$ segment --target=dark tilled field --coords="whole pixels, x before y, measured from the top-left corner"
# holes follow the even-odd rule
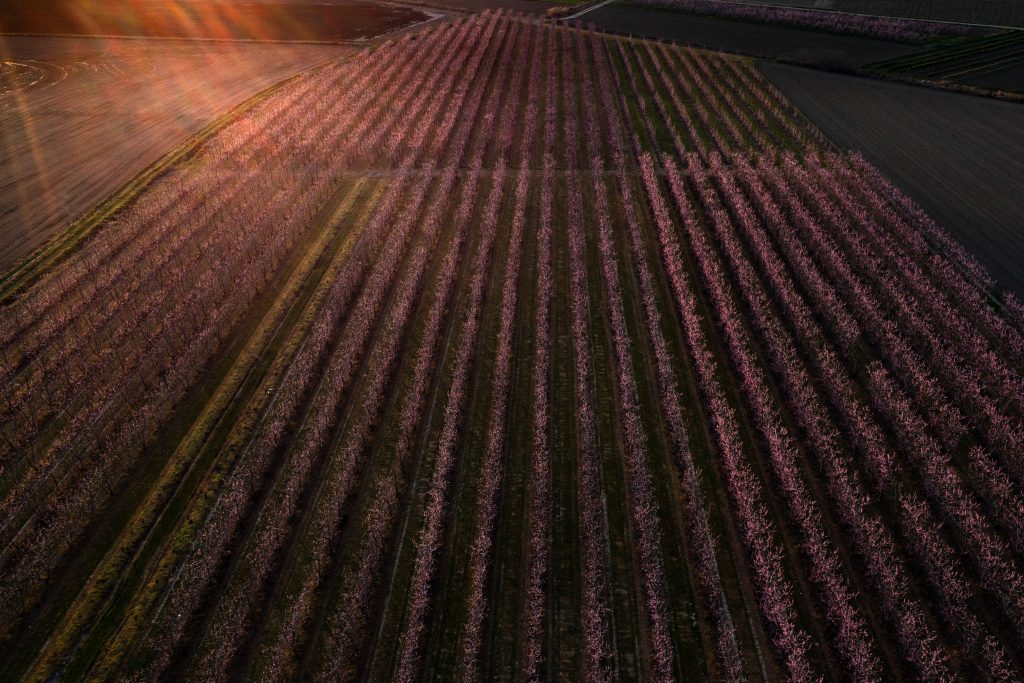
[[[788,4],[796,6],[809,6],[888,16],[897,16],[960,22],[993,24],[1024,27],[1024,3],[1012,0],[808,0],[784,2],[773,0],[769,3],[765,4]]]
[[[1024,31],[1009,30],[925,50],[916,54],[880,62],[869,67],[880,71],[906,75],[931,81],[948,81],[997,90],[1024,90]]]
[[[1024,91],[1024,60],[1018,60],[999,68],[990,68],[981,73],[973,74],[959,78],[959,82],[969,85],[1000,90]]]
[[[602,30],[653,38],[666,39],[687,45],[802,63],[812,63],[832,67],[852,68],[875,61],[897,57],[914,52],[917,48],[903,44],[858,37],[829,34],[797,29],[696,16],[668,11],[612,4],[587,13],[580,20],[594,23]]]
[[[879,14],[883,16],[905,16],[913,18],[934,19],[938,22],[962,22],[970,24],[986,24],[1024,27],[1024,3],[1013,0],[742,0],[746,2],[767,5],[789,5],[793,7],[809,7],[867,14]]]
[[[763,64],[761,68],[771,81],[840,147],[859,150],[865,157],[895,181],[980,259],[1002,286],[1024,294],[1024,210],[1021,203],[1024,184],[1024,106],[989,99],[776,64]]]
[[[249,3],[157,2],[150,0],[100,0],[84,3],[67,0],[45,0],[29,3],[0,0],[0,31],[8,33],[139,36],[186,38],[332,42],[370,37],[423,20],[427,16],[411,8],[351,0],[331,4],[309,3]]]

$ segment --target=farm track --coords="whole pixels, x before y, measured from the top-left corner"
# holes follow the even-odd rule
[[[39,506],[5,503],[34,525],[22,536],[61,550],[0,580],[0,614],[8,626],[0,675],[28,680],[489,680],[813,680],[1012,679],[1024,673],[1024,521],[1012,508],[1023,478],[1013,450],[1022,444],[1024,331],[991,303],[984,269],[862,159],[836,152],[747,61],[489,12],[410,34],[296,80],[198,147],[187,173],[165,177],[123,209],[132,231],[119,236],[106,225],[12,301],[1,348],[14,359],[45,349],[39,372],[59,376],[65,343],[95,315],[123,322],[127,353],[145,363],[151,325],[163,311],[193,325],[181,343],[158,339],[151,380],[131,389],[148,412],[110,408],[106,397],[65,387],[80,424],[105,425],[103,436],[52,441],[55,477],[71,443],[88,455]],[[97,297],[125,282],[124,303],[96,315],[84,299],[62,303],[56,295],[89,284],[88,263],[98,271]],[[29,418],[49,400],[29,390],[28,408],[8,385],[4,410],[27,417],[5,437],[41,441]],[[171,252],[152,233],[178,243],[195,271],[147,285]],[[189,184],[218,168],[251,170],[206,199]],[[91,360],[96,387],[116,382],[118,363]],[[167,215],[179,203],[208,222],[177,228]],[[267,211],[235,246],[230,226],[261,208]],[[277,131],[276,155],[262,157],[251,148],[264,130]],[[16,468],[5,472],[13,491],[35,486]],[[76,494],[95,508],[77,522]]]

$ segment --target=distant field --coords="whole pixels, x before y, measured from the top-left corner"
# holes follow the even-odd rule
[[[155,160],[222,113],[263,88],[297,72],[350,51],[342,47],[225,44],[83,38],[18,36],[2,38],[0,51],[0,269],[4,269],[42,244],[48,237],[91,208]]]
[[[318,41],[335,42],[369,37],[420,21],[426,16],[411,8],[353,0],[331,3],[239,3],[169,0],[91,0],[87,2],[72,0],[43,0],[39,2],[19,2],[0,0],[0,32],[87,35],[100,35],[259,40]]]
[[[856,149],[901,186],[982,261],[1002,285],[1024,296],[1024,210],[1021,202],[1024,192],[1024,105],[918,87],[766,63],[761,69],[801,110],[842,148]]]
[[[813,7],[871,14],[960,22],[981,23],[1024,27],[1024,3],[1014,0],[745,0],[754,3]]]
[[[942,81],[999,90],[1024,92],[1024,30],[1006,30],[991,35],[972,37],[952,44],[939,46],[909,55],[872,64],[869,68],[931,81]]]
[[[909,45],[857,36],[839,35],[785,27],[715,18],[613,3],[585,14],[580,20],[607,31],[668,40],[692,46],[797,62],[852,68],[874,61],[911,54],[919,49]]]

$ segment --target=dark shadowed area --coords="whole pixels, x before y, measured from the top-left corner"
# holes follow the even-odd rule
[[[918,87],[776,64],[762,64],[762,72],[841,148],[857,150],[899,185],[985,265],[1001,285],[1024,295],[1024,156],[1024,105]]]
[[[983,36],[976,36],[949,44],[933,47],[914,54],[876,63],[870,68],[932,81],[944,81],[998,90],[1024,91],[1024,31],[1006,30]]]
[[[615,3],[587,13],[580,20],[593,23],[602,30],[668,40],[692,46],[797,62],[819,64],[835,68],[853,68],[875,61],[910,54],[920,48],[898,43],[854,36],[831,34],[799,29],[698,16],[664,10],[628,6]]]
[[[760,4],[775,4],[828,9],[869,14],[960,22],[994,24],[1024,27],[1024,3],[1014,0],[745,0]]]

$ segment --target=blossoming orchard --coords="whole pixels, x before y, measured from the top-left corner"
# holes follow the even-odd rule
[[[745,58],[598,32],[584,25],[489,11],[434,23],[306,72],[264,95],[44,270],[0,285],[0,643],[0,678],[33,680],[609,681],[614,680],[1021,680],[1024,669],[1024,313],[1013,297],[996,297],[984,267],[864,157],[835,147]]]

